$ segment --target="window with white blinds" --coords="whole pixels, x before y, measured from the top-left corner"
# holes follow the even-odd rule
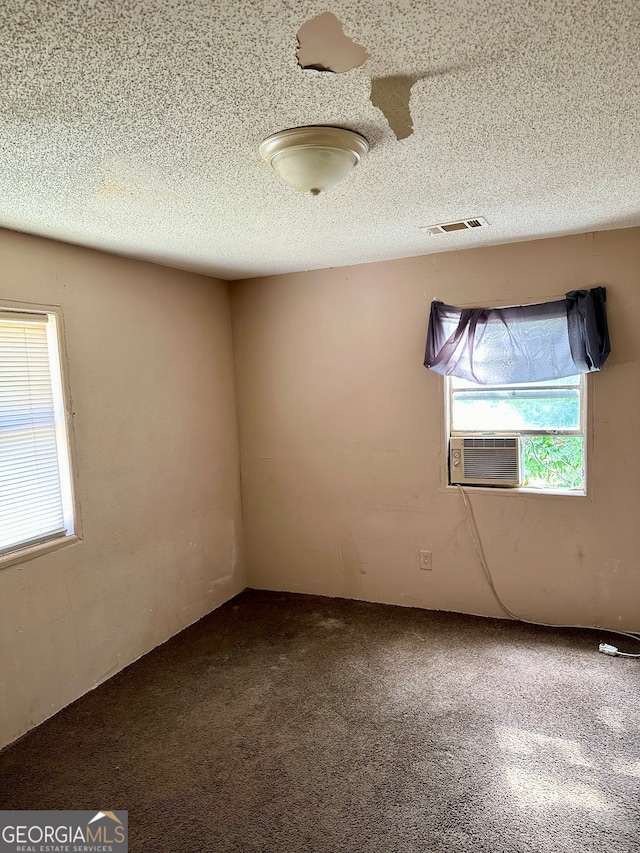
[[[0,310],[0,556],[34,544],[73,533],[73,507],[68,448],[55,313],[22,313]]]

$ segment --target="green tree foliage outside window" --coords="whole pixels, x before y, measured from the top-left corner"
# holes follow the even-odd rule
[[[543,488],[580,489],[584,486],[583,438],[579,436],[522,435],[521,440],[524,486]]]

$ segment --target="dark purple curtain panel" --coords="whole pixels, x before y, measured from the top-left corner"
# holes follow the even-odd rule
[[[444,375],[451,375],[483,385],[508,384],[558,379],[600,369],[611,351],[606,316],[606,290],[603,286],[587,290],[570,291],[564,299],[548,303],[492,309],[481,308],[463,309],[450,306],[438,301],[432,301],[424,365],[431,370]]]

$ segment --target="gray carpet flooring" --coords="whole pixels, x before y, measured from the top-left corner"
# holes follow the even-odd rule
[[[128,809],[131,851],[234,853],[416,853],[446,851],[621,853],[640,850],[640,661],[601,656],[596,646],[606,633],[539,628],[512,622],[292,594],[246,591],[0,753],[0,807],[16,809]]]

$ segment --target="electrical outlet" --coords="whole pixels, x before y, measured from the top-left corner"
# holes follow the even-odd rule
[[[420,551],[419,560],[419,566],[420,570],[431,571],[432,569],[432,553],[429,551]]]

